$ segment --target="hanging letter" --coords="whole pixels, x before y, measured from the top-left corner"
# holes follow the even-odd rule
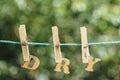
[[[59,72],[61,72],[61,68],[62,68],[64,73],[69,74],[70,72],[69,71],[69,67],[67,66],[71,63],[70,62],[68,59],[64,58],[62,58],[62,61],[56,64],[56,66],[54,70],[54,71]]]
[[[92,73],[93,69],[93,65],[98,62],[102,60],[98,58],[95,58],[94,62],[93,60],[93,56],[92,58],[90,55],[88,64],[87,68],[84,69],[87,71],[91,71]]]
[[[30,61],[25,61],[23,65],[22,66],[22,67],[30,70],[34,70],[37,69],[40,63],[39,59],[35,56],[30,55]],[[31,66],[30,64],[31,60],[33,60],[33,64]]]

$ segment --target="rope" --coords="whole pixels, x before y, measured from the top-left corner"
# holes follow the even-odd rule
[[[120,41],[109,41],[107,42],[91,42],[87,44],[90,45],[100,45],[105,44],[103,45],[110,44],[119,44],[120,42]],[[34,42],[28,42],[28,45],[36,45],[45,46],[49,46],[54,45],[52,43],[48,43]],[[12,44],[16,44],[20,45],[21,43],[17,41],[4,40],[0,40],[0,43]],[[60,43],[60,46],[81,46],[81,44],[79,43]]]

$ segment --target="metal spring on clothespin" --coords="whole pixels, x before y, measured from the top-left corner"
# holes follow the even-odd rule
[[[22,66],[22,67],[30,70],[34,70],[37,69],[40,63],[39,59],[35,56],[30,55],[27,41],[27,37],[25,25],[20,25],[19,30],[20,39],[22,50],[23,55],[24,63]],[[34,62],[31,67],[30,65],[29,65],[31,61],[32,59]]]

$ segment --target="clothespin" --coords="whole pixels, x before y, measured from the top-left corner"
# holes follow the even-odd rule
[[[58,29],[55,25],[54,27],[52,27],[53,40],[54,46],[54,52],[55,56],[56,68],[55,67],[54,71],[59,72],[61,72],[61,67],[63,67],[63,69],[64,73],[69,74],[70,72],[69,71],[69,67],[68,66],[70,63],[69,59],[63,58],[62,57],[61,51],[59,38],[58,33]],[[63,64],[63,62],[64,62],[64,63]]]
[[[88,71],[93,71],[93,65],[98,62],[102,60],[98,58],[95,58],[95,61],[92,56],[90,56],[88,44],[87,37],[87,31],[86,27],[80,27],[81,37],[82,51],[82,62],[84,63],[88,63],[87,67],[84,69]]]
[[[38,67],[40,63],[39,59],[37,57],[30,55],[28,46],[27,37],[25,25],[20,25],[19,30],[20,40],[23,54],[24,64],[23,63],[22,67],[30,70],[35,70],[37,67],[38,69]],[[32,59],[33,61],[34,59],[34,64],[31,66],[29,65]]]
[[[19,32],[21,44],[23,55],[24,62],[25,61],[29,61],[30,60],[29,55],[29,50],[27,41],[27,37],[25,25],[20,25],[19,30]]]
[[[55,59],[56,63],[58,63],[62,61],[62,56],[61,52],[60,43],[58,35],[58,28],[56,27],[52,27],[53,38],[54,48]]]
[[[84,27],[81,27],[80,30],[81,34],[81,38],[82,48],[82,62],[84,63],[88,63],[88,59],[90,55],[89,52],[88,43],[87,38],[87,34],[86,30],[88,30]]]

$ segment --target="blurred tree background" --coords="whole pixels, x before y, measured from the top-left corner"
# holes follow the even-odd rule
[[[19,36],[18,29],[20,24],[25,24],[27,29],[28,41],[39,42],[47,42],[52,43],[52,34],[51,27],[57,25],[59,30],[59,32],[60,42],[71,43],[80,43],[81,41],[80,37],[80,32],[79,28],[83,26],[86,26],[88,30],[88,38],[89,42],[109,41],[120,40],[119,35],[120,37],[120,0],[0,0],[0,40],[8,40],[19,41]],[[21,64],[23,64],[23,62],[21,46],[19,45],[0,43],[0,80],[120,80],[120,45],[118,44],[106,45],[98,45],[90,46],[90,54],[94,57],[98,57],[102,59],[102,61],[94,65],[94,72],[89,72],[85,71],[86,64],[83,64],[81,60],[81,47],[77,46],[67,46],[61,47],[62,55],[67,58],[71,60],[70,69],[70,74],[68,75],[64,74],[63,72],[59,73],[57,73],[53,71],[55,67],[55,61],[54,57],[53,46],[41,46],[29,45],[30,53],[31,55],[35,55],[39,58],[41,62],[39,67],[36,71],[31,71],[21,68]]]

